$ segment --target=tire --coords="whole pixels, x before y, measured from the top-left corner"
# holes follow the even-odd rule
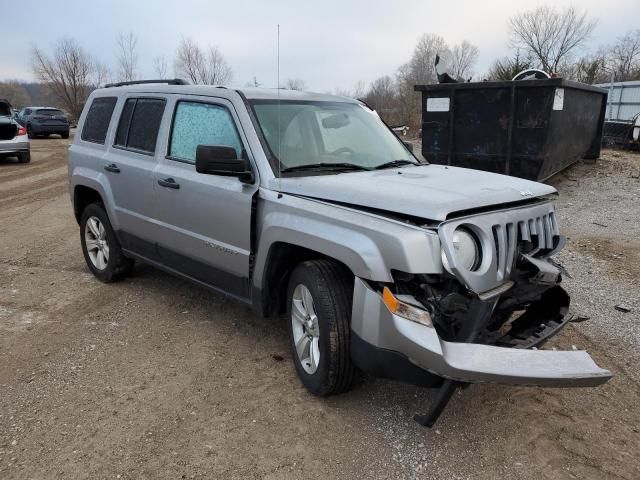
[[[350,325],[354,279],[353,275],[340,264],[331,260],[315,260],[301,263],[295,268],[290,277],[287,290],[287,320],[294,364],[299,378],[308,391],[315,395],[323,397],[348,391],[352,385],[357,371],[350,358]],[[311,297],[312,312],[304,321],[300,320],[307,309],[304,300],[304,291],[301,286],[307,290]],[[300,343],[301,355],[296,346],[296,338]]]
[[[29,139],[31,139],[35,138],[35,136],[32,128],[31,125],[27,125],[27,134]]]
[[[19,155],[18,158],[20,163],[30,163],[30,152],[26,152]]]
[[[62,139],[68,139],[69,137],[69,132],[64,132],[66,133],[62,133],[61,136]]]
[[[134,264],[133,260],[124,256],[121,247],[113,230],[103,205],[99,203],[94,203],[87,206],[81,215],[80,228],[81,245],[85,260],[92,273],[102,282],[108,283],[120,280],[130,273]],[[90,245],[86,243],[94,241]]]

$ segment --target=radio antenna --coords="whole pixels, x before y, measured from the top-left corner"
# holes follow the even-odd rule
[[[278,154],[278,176],[279,190],[281,190],[281,137],[280,114],[280,84],[279,80],[280,66],[280,26],[281,25],[277,24],[277,83],[276,87],[277,91],[277,128]]]

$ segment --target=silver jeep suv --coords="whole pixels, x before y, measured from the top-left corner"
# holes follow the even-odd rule
[[[485,382],[563,387],[594,386],[606,382],[612,374],[598,367],[586,352],[537,349],[568,322],[569,295],[560,287],[562,268],[551,259],[564,243],[554,214],[554,187],[515,178],[474,170],[421,163],[366,104],[346,98],[295,91],[194,86],[175,80],[113,84],[92,93],[78,123],[78,133],[69,151],[70,192],[87,265],[97,278],[107,283],[123,278],[139,260],[247,303],[261,317],[286,315],[295,367],[302,382],[311,393],[322,396],[348,391],[358,371],[441,389],[428,414],[415,417],[423,425],[432,425],[459,384]]]

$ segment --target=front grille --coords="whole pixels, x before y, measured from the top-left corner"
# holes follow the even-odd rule
[[[554,213],[549,213],[530,218],[502,224],[494,224],[492,228],[496,252],[497,266],[497,279],[502,280],[509,277],[514,264],[517,251],[534,255],[553,249],[557,244],[559,233]]]
[[[541,204],[486,213],[451,220],[441,223],[438,233],[449,262],[457,277],[471,290],[478,293],[488,292],[503,285],[509,278],[520,253],[538,257],[544,257],[560,245],[560,234],[554,211],[554,206],[550,201]],[[453,241],[453,235],[458,226],[472,231],[484,248],[482,265],[478,270],[471,271],[460,268],[455,264]]]

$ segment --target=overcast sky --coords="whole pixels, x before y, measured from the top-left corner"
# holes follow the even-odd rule
[[[540,4],[561,5],[578,5],[600,20],[590,46],[610,43],[628,30],[640,28],[640,0],[604,0],[538,2],[530,0],[445,1],[411,0],[392,1],[274,0],[264,2],[199,0],[112,0],[105,2],[89,0],[68,0],[60,2],[33,0],[26,2],[0,0],[2,15],[2,39],[0,43],[0,79],[33,79],[30,69],[29,52],[34,43],[49,52],[57,39],[64,36],[74,36],[87,51],[115,69],[118,33],[132,31],[138,36],[139,72],[142,77],[153,77],[153,58],[164,54],[173,75],[173,56],[181,37],[190,37],[203,46],[209,44],[218,45],[233,69],[233,84],[243,85],[255,76],[264,86],[271,87],[276,85],[276,24],[280,23],[281,79],[302,78],[309,89],[322,92],[336,89],[351,89],[358,80],[369,82],[382,75],[394,73],[397,67],[409,59],[417,39],[424,33],[438,33],[451,45],[466,39],[479,47],[480,56],[475,73],[484,73],[495,58],[509,54],[507,19],[517,12],[530,9]]]

